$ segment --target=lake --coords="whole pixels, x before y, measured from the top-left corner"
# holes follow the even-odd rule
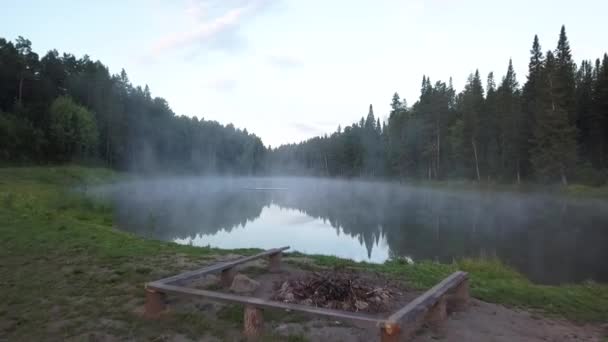
[[[536,283],[555,284],[587,281],[608,282],[608,200],[575,199],[538,194],[480,191],[455,191],[406,186],[395,183],[336,180],[312,178],[173,178],[120,183],[95,189],[95,193],[110,198],[116,208],[116,220],[120,228],[142,236],[185,244],[226,248],[268,248],[286,246],[303,253],[333,255],[358,261],[380,263],[393,258],[447,262],[464,257],[497,258],[518,270]]]

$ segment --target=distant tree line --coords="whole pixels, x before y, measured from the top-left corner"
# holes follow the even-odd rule
[[[98,61],[93,61],[87,56],[80,58],[65,53],[61,55],[54,49],[41,58],[33,51],[29,40],[19,37],[14,43],[0,38],[0,164],[77,162],[94,162],[121,169],[152,170],[167,170],[193,172],[252,174],[260,171],[263,166],[265,149],[260,138],[243,130],[236,129],[231,125],[223,126],[216,122],[175,115],[164,99],[151,96],[149,88],[133,87],[123,69],[118,75],[111,75],[107,67]]]
[[[233,126],[175,114],[164,99],[152,96],[148,87],[132,86],[124,70],[113,76],[102,62],[52,50],[41,58],[33,51],[29,40],[19,37],[14,43],[0,38],[0,164],[79,162],[96,162],[113,168],[143,170],[169,170],[186,172],[248,174],[272,173],[317,175],[335,177],[380,177],[406,179],[471,179],[479,181],[519,182],[528,181],[567,183],[571,180],[596,185],[605,183],[608,178],[608,54],[594,61],[582,61],[579,66],[574,63],[564,26],[562,27],[556,49],[543,53],[538,38],[534,37],[526,81],[521,88],[510,61],[505,75],[498,83],[491,72],[484,84],[478,71],[470,75],[463,91],[456,93],[451,81],[432,83],[429,77],[423,76],[420,98],[411,107],[395,92],[387,122],[381,122],[370,105],[368,114],[358,122],[325,136],[266,150],[260,138]]]
[[[543,53],[537,36],[534,37],[526,82],[520,87],[510,60],[505,75],[498,83],[490,72],[484,86],[478,71],[470,75],[463,91],[456,94],[451,79],[447,84],[439,80],[433,84],[429,77],[423,76],[420,98],[410,107],[396,92],[393,96],[387,124],[383,124],[375,117],[371,105],[368,115],[356,123],[327,136],[313,138],[298,144],[285,145],[271,150],[267,155],[269,168],[280,173],[302,173],[331,176],[395,177],[413,179],[444,179],[455,178],[482,181],[519,182],[523,181],[560,182],[567,184],[569,180],[597,185],[605,183],[608,175],[608,54],[594,61],[583,60],[578,67],[574,62],[564,26],[562,27],[556,49]]]

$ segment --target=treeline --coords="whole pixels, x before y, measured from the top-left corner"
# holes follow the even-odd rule
[[[470,75],[463,91],[457,94],[451,82],[431,82],[430,78],[423,76],[420,98],[411,106],[394,93],[387,123],[381,125],[370,105],[369,114],[359,122],[339,130],[329,136],[317,137],[298,144],[285,145],[269,151],[268,162],[271,168],[280,173],[303,173],[332,176],[396,177],[414,179],[447,179],[452,178],[511,182],[530,181],[567,183],[571,180],[597,185],[604,183],[608,177],[608,54],[594,61],[584,59],[578,67],[574,62],[564,26],[562,27],[556,49],[543,53],[538,37],[534,37],[526,82],[520,86],[510,60],[505,75],[499,82],[491,72],[483,82],[478,71]]]
[[[480,181],[518,182],[529,181],[566,183],[570,180],[596,185],[605,183],[608,178],[608,54],[594,61],[584,60],[577,66],[574,62],[564,27],[562,27],[556,49],[544,53],[536,35],[533,42],[526,82],[520,86],[510,61],[505,76],[498,81],[491,72],[484,81],[478,71],[470,75],[463,91],[457,94],[451,82],[433,81],[423,75],[420,98],[411,107],[395,92],[387,122],[381,122],[370,105],[367,117],[332,134],[268,150],[256,135],[215,122],[175,115],[164,98],[152,97],[148,87],[132,86],[124,70],[114,76],[102,62],[51,50],[41,58],[33,51],[29,40],[19,37],[14,43],[0,38],[0,164],[79,162],[93,162],[120,169],[180,171],[184,172],[250,174],[273,173],[318,175],[336,177],[381,177],[407,179],[472,179]]]
[[[260,138],[243,130],[236,129],[231,125],[224,126],[214,121],[199,120],[185,116],[176,116],[164,99],[152,96],[148,87],[132,86],[124,70],[113,76],[105,65],[86,56],[79,58],[65,53],[61,55],[54,49],[41,58],[33,51],[29,40],[19,37],[14,43],[0,38],[0,164],[79,162],[101,163],[114,168],[142,170],[167,170],[189,172],[252,174],[262,169],[265,149]]]

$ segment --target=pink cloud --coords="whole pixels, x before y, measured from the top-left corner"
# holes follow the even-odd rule
[[[270,0],[248,0],[239,2],[239,6],[224,10],[224,14],[207,19],[209,10],[213,8],[213,4],[208,1],[198,2],[190,1],[188,6],[185,11],[185,20],[191,23],[191,28],[181,32],[172,33],[160,38],[151,48],[152,55],[159,55],[167,51],[186,47],[197,44],[211,43],[216,40],[220,40],[224,38],[227,42],[235,41],[236,30],[242,23],[245,18]]]

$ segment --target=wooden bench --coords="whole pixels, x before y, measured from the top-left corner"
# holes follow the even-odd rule
[[[281,255],[289,246],[265,251],[255,255],[217,264],[155,281],[146,284],[145,316],[149,318],[157,318],[166,308],[166,294],[174,294],[201,297],[216,301],[239,304],[244,305],[244,334],[249,338],[254,338],[260,335],[263,329],[263,309],[287,310],[328,317],[334,320],[349,321],[361,325],[380,328],[381,341],[399,341],[408,339],[425,321],[434,324],[446,319],[448,307],[451,311],[464,309],[469,299],[468,286],[468,275],[464,272],[455,272],[399,310],[384,319],[365,314],[338,310],[334,310],[298,304],[293,304],[214,291],[195,289],[182,286],[186,282],[211,273],[221,273],[221,284],[225,287],[229,287],[235,274],[234,267],[263,257],[269,257],[269,271],[280,271]]]
[[[416,298],[401,309],[389,316],[384,322],[381,333],[382,335],[382,341],[398,341],[408,338],[413,335],[418,328],[426,321],[432,324],[437,324],[444,320],[447,316],[448,305],[451,311],[464,310],[469,299],[468,273],[459,271],[452,274],[421,295]]]

